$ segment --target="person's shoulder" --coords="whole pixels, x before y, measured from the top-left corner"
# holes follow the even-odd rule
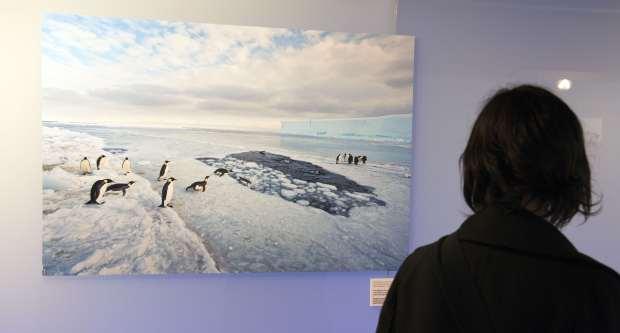
[[[440,244],[443,238],[432,243],[418,247],[405,259],[399,271],[402,275],[409,275],[421,269],[426,271],[426,269],[431,268],[432,265],[435,264],[437,257],[437,248]]]
[[[620,275],[611,268],[586,255],[580,253],[579,256],[584,264],[580,269],[577,274],[573,275],[571,279],[572,287],[581,291],[576,293],[582,297],[578,297],[579,310],[582,315],[576,318],[576,325],[582,328],[575,330],[579,332],[618,332],[620,328],[620,317],[617,316],[620,309]]]
[[[590,281],[594,281],[594,284],[605,288],[611,288],[620,295],[620,275],[613,269],[583,253],[579,253],[579,257],[585,264],[585,269],[589,277]]]

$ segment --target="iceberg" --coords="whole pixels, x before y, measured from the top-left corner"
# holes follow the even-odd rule
[[[394,115],[377,117],[342,119],[320,119],[281,121],[281,133],[286,134],[347,139],[374,141],[380,141],[404,143],[411,143],[412,133],[412,114],[404,114],[400,115]]]

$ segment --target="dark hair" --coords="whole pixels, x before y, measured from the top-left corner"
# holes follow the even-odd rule
[[[567,104],[546,89],[530,85],[523,85],[508,89],[501,89],[487,101],[474,124],[466,147],[460,159],[463,179],[463,195],[469,207],[476,213],[490,205],[502,205],[515,210],[526,209],[548,220],[558,227],[566,226],[577,213],[581,213],[585,219],[596,213],[595,209],[599,202],[594,203],[592,198],[590,169],[585,149],[583,130],[577,117]]]

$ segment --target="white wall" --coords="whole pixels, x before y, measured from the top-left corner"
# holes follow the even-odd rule
[[[579,221],[564,231],[579,249],[620,271],[620,144],[620,27],[620,0],[581,1],[577,0],[524,0],[520,1],[502,0],[434,1],[400,0],[396,32],[416,34],[414,113],[412,248],[431,242],[457,228],[469,212],[462,199],[458,159],[465,146],[469,131],[484,99],[500,87],[512,83],[532,82],[554,89],[555,81],[563,77],[573,78],[573,89],[567,92],[554,91],[566,100],[580,117],[597,117],[603,119],[603,140],[599,148],[598,160],[594,162],[596,189],[604,195],[602,214],[579,226]]]

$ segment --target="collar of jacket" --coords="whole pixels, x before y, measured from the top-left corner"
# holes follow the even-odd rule
[[[490,206],[468,218],[457,231],[458,238],[464,240],[526,253],[526,254],[541,255],[557,258],[576,259],[583,259],[582,256],[566,237],[554,226],[542,218],[526,211],[510,211],[498,206]]]

